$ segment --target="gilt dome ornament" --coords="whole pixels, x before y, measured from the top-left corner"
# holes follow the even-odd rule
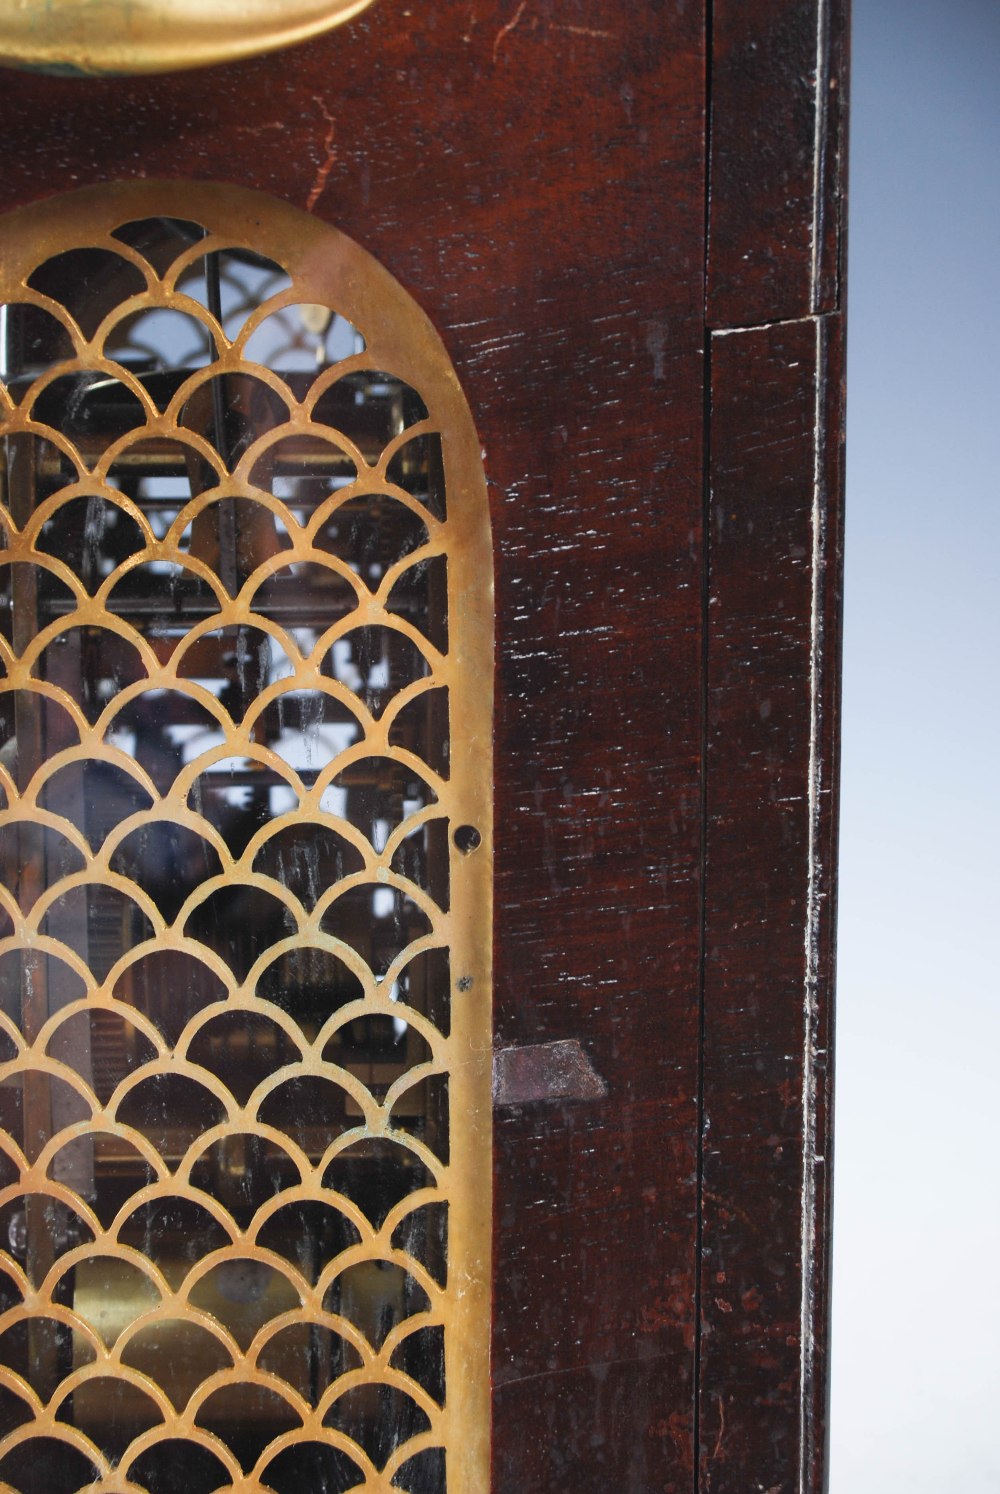
[[[373,0],[0,0],[0,64],[59,74],[88,75],[159,73],[225,63],[287,46],[315,37],[366,10]]]

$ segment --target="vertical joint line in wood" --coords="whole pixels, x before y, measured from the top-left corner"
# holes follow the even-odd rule
[[[694,1338],[692,1438],[693,1494],[700,1494],[702,1469],[701,1442],[701,1410],[702,1284],[704,1233],[705,1116],[706,1110],[705,1089],[708,830],[709,613],[711,588],[711,500],[712,492],[711,435],[713,359],[711,329],[705,328],[703,379],[703,470],[701,600],[701,629],[700,816],[701,828],[698,949],[698,1039],[696,1085],[696,1195],[694,1293]]]
[[[815,317],[815,386],[812,518],[810,663],[810,729],[808,755],[807,887],[805,928],[802,1110],[801,1287],[800,1326],[800,1428],[797,1490],[807,1494],[813,1450],[811,1403],[815,1348],[814,1303],[816,1216],[817,1119],[815,1050],[818,1034],[818,994],[822,889],[818,875],[819,823],[822,811],[823,769],[821,754],[822,712],[821,690],[824,665],[823,581],[826,556],[826,517],[823,466],[825,413],[824,404],[825,318]]]
[[[820,312],[820,263],[822,251],[823,211],[822,200],[827,108],[829,56],[828,13],[828,0],[817,0],[817,23],[814,118],[812,212],[811,225],[810,290],[809,307],[813,315]]]
[[[710,286],[714,23],[714,0],[706,0],[704,12],[703,73],[704,98],[703,161],[704,194],[702,263],[703,269],[702,303],[704,310],[702,452],[702,518],[700,711],[700,824],[697,988],[698,992],[695,1115],[696,1126],[695,1253],[693,1276],[693,1302],[694,1340],[692,1374],[692,1492],[699,1494],[702,1478],[701,1432],[702,1264],[704,1243],[705,1087],[707,860],[708,791],[707,786],[708,741],[708,622],[710,589],[712,354],[712,335],[709,310]]]
[[[710,362],[707,357],[707,351],[710,341],[708,326],[711,320],[709,312],[710,284],[711,214],[713,119],[713,91],[712,87],[714,44],[714,0],[706,0],[705,9],[704,54],[704,123],[703,138],[704,160],[704,188],[703,247],[702,258],[704,273],[702,300],[705,310],[706,332],[706,357],[705,374],[707,391]],[[706,411],[710,401],[706,400]]]

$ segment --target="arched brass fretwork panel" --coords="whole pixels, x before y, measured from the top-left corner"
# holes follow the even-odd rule
[[[227,187],[145,183],[78,193],[7,217],[1,242],[3,551],[0,555],[0,1060],[0,1483],[23,1493],[374,1490],[474,1494],[486,1489],[490,1187],[491,559],[484,482],[472,421],[441,343],[410,297],[355,244],[283,204]]]

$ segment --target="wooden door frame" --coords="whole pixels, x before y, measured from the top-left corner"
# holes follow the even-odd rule
[[[708,593],[722,624],[707,631],[706,830],[699,1433],[703,1491],[734,1491],[751,1475],[757,1488],[816,1494],[826,1486],[832,1131],[832,1060],[842,581],[846,149],[849,0],[717,0],[712,11],[708,345],[711,366],[708,431]]]

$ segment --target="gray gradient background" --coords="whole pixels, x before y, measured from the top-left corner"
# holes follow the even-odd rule
[[[848,491],[835,1212],[831,1494],[979,1494],[1000,1490],[1000,1166],[998,1159],[1000,856],[1000,714],[997,689],[1000,426],[1000,0],[854,0],[850,187]]]

